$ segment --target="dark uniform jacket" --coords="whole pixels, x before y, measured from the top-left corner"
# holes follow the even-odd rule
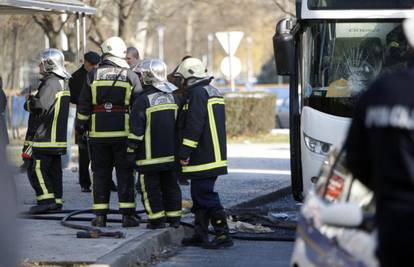
[[[131,114],[130,126],[131,132],[128,138],[129,149],[135,149],[137,156],[136,164],[137,168],[140,172],[147,172],[171,170],[176,167],[175,150],[177,137],[176,134],[176,120],[179,108],[177,99],[170,93],[163,92],[151,86],[145,86],[144,91],[138,97],[134,103]]]
[[[86,80],[87,75],[88,73],[84,66],[82,65],[79,69],[74,72],[69,80],[69,85],[71,97],[70,100],[71,103],[77,105],[79,104],[79,99],[81,90]]]
[[[406,239],[412,243],[414,232],[412,225],[414,218],[414,92],[413,88],[414,80],[414,69],[400,73],[390,74],[379,79],[361,97],[358,103],[345,145],[347,153],[346,159],[348,167],[354,176],[375,192],[377,215],[380,232],[380,238],[384,236],[384,229],[388,229],[388,238],[398,238],[399,234],[395,234],[396,224],[400,233],[404,233]],[[391,245],[396,246],[391,241]]]
[[[6,116],[7,102],[7,98],[3,90],[1,79],[0,82],[0,138],[2,138],[7,145],[9,142],[7,131],[6,122]]]
[[[223,96],[218,89],[209,84],[212,79],[205,79],[187,88],[187,96],[183,107],[179,117],[179,134],[180,138],[179,159],[185,159],[190,158],[189,165],[182,168],[183,176],[189,179],[196,178],[207,178],[227,174],[226,130],[225,123],[225,108]]]
[[[71,97],[71,98],[70,102],[78,107],[79,103],[79,101],[80,93],[86,80],[88,73],[86,69],[85,70],[84,65],[82,65],[79,69],[74,72],[69,80],[69,86]],[[86,146],[85,142],[83,140],[81,135],[76,130],[75,139],[75,143],[82,146]]]
[[[92,142],[101,142],[126,141],[129,131],[129,110],[134,100],[135,95],[140,92],[142,88],[137,74],[126,68],[119,67],[110,61],[105,60],[99,68],[92,71],[87,75],[87,79],[81,92],[79,99],[77,118],[77,124],[88,124],[89,133],[89,137]]]
[[[28,134],[28,139],[33,143],[33,153],[61,155],[66,153],[67,139],[67,123],[69,111],[70,97],[70,93],[67,89],[67,85],[65,80],[53,74],[49,74],[41,79],[41,83],[35,96],[30,96],[23,107],[30,112]]]

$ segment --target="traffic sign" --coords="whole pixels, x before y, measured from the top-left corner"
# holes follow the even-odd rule
[[[231,78],[229,77],[233,78],[237,76],[241,73],[242,66],[241,62],[239,58],[232,56],[234,57],[225,57],[221,62],[220,67],[221,71],[226,77]],[[230,73],[230,69],[231,67],[231,71]]]
[[[215,35],[222,47],[226,53],[227,54],[231,56],[234,56],[244,35],[244,33],[239,31],[234,31],[232,32],[217,32]]]

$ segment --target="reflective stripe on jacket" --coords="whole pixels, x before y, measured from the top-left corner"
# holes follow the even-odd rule
[[[89,73],[79,98],[79,103],[77,117],[78,122],[89,123],[89,136],[91,141],[104,141],[125,140],[129,133],[129,107],[133,102],[135,93],[142,91],[141,85],[137,74],[128,69],[121,68],[109,61],[105,61],[99,68]],[[119,107],[124,107],[123,112],[119,112]]]
[[[147,86],[144,92],[139,95],[132,108],[130,126],[131,132],[128,137],[129,149],[136,149],[137,159],[136,164],[139,171],[142,172],[172,170],[176,165],[175,155],[176,137],[176,121],[178,110],[178,106],[176,98],[172,94],[162,92],[151,86]]]
[[[32,123],[29,123],[29,127],[28,132],[32,132],[33,152],[35,153],[54,154],[66,154],[67,138],[67,124],[69,112],[70,98],[70,93],[67,87],[67,83],[61,78],[53,74],[49,75],[44,77],[35,96],[29,98],[24,105],[25,109],[31,113],[30,115]]]
[[[226,132],[225,125],[225,108],[223,96],[219,90],[209,84],[210,80],[203,80],[188,89],[187,103],[183,106],[182,111],[179,117],[180,137],[181,142],[179,152],[180,159],[185,159],[190,158],[189,165],[182,168],[183,175],[188,178],[207,178],[227,174]]]

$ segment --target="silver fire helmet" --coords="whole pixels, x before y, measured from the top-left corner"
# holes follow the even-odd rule
[[[43,67],[43,72],[46,73],[53,73],[65,79],[68,79],[72,76],[66,71],[65,67],[65,63],[64,54],[60,51],[57,49],[51,48],[43,51],[40,56],[41,57],[40,61]]]
[[[135,71],[141,73],[142,78],[144,85],[151,85],[156,88],[163,92],[170,93],[178,89],[177,87],[171,83],[167,81],[167,67],[165,63],[159,59],[146,59],[142,60],[134,70]]]

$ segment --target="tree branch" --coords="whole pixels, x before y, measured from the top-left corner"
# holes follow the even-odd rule
[[[296,15],[286,9],[287,8],[280,3],[279,4],[279,0],[273,0],[274,4],[284,13],[290,15],[294,17],[296,17]]]

